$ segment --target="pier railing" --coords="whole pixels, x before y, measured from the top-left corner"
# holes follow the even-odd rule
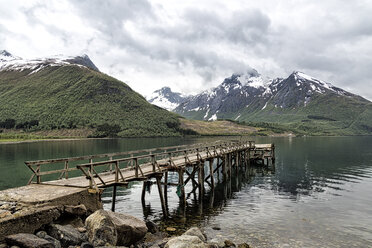
[[[93,178],[97,178],[104,186],[106,183],[102,178],[102,173],[115,173],[115,183],[123,182],[123,177],[122,173],[123,169],[128,170],[135,169],[135,176],[139,178],[143,173],[141,165],[152,164],[152,173],[161,172],[161,166],[168,165],[172,166],[175,157],[179,158],[182,154],[185,163],[190,162],[190,154],[196,154],[197,158],[203,153],[210,156],[228,152],[232,149],[236,149],[237,145],[254,147],[254,141],[248,141],[244,142],[240,141],[216,141],[216,142],[205,144],[200,143],[198,144],[173,146],[122,152],[82,156],[65,158],[31,161],[26,161],[25,164],[33,173],[28,183],[31,184],[35,178],[39,185],[42,181],[42,176],[56,174],[60,175],[58,179],[69,179],[69,172],[80,170],[90,181],[90,187],[96,187],[97,185]],[[63,169],[41,171],[41,167],[46,167],[53,164],[59,164],[63,166]],[[72,167],[69,165],[73,162],[85,161],[89,162]],[[94,168],[98,166],[107,166],[106,170],[99,170]],[[93,159],[109,159],[103,161],[93,162]],[[115,157],[120,157],[115,159]]]
[[[158,173],[161,175],[165,166],[167,170],[177,169],[184,166],[190,165],[199,161],[203,161],[212,158],[221,157],[226,153],[243,149],[254,146],[254,142],[250,141],[251,142],[225,142],[207,146],[205,144],[192,147],[186,147],[182,146],[172,147],[173,150],[147,154],[139,156],[134,156],[112,160],[92,163],[79,164],[76,167],[81,170],[89,181],[89,187],[98,189],[99,183],[101,187],[106,187],[115,184],[127,184],[128,179],[139,180],[146,180],[151,173],[153,175]],[[102,166],[106,168],[113,165],[114,169],[107,172],[100,173],[96,168]],[[133,178],[129,178],[122,175],[127,171],[134,171]],[[115,174],[114,179],[105,180],[104,177],[110,174]],[[98,184],[95,180],[96,177],[99,181]]]

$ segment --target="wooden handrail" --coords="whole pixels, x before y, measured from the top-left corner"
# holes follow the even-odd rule
[[[115,153],[92,155],[77,157],[44,160],[32,161],[26,161],[25,163],[33,173],[29,181],[30,184],[36,175],[37,183],[41,183],[41,176],[50,174],[61,173],[60,180],[64,174],[64,178],[68,179],[68,172],[80,169],[85,176],[90,180],[90,187],[98,187],[93,178],[94,177],[98,177],[103,184],[102,180],[94,167],[105,165],[110,165],[110,173],[115,173],[115,182],[119,182],[119,174],[122,178],[122,182],[124,179],[119,164],[127,162],[128,166],[130,162],[135,172],[135,176],[139,178],[139,173],[144,176],[141,165],[146,164],[152,164],[152,170],[155,174],[158,169],[159,173],[163,170],[159,166],[164,165],[167,159],[169,165],[174,165],[173,157],[184,157],[185,163],[190,162],[189,154],[197,154],[197,159],[201,159],[202,157],[201,153],[208,158],[213,156],[211,151],[213,151],[214,156],[219,156],[233,149],[236,150],[240,150],[251,146],[251,143],[239,141],[215,141],[209,145],[201,143],[189,145],[185,145],[165,147],[140,150]],[[40,172],[41,165],[57,163],[61,163],[64,162],[64,169],[55,170]],[[89,163],[78,164],[75,168],[69,168],[69,161],[78,161],[80,160],[89,160]],[[105,157],[109,158],[109,160],[93,162],[93,158],[103,158]],[[125,155],[130,155],[123,158],[113,159],[116,156],[123,156]],[[112,171],[112,164],[115,164],[115,172]],[[141,154],[141,155],[133,156],[136,154]],[[150,160],[144,162],[144,160],[148,159]],[[164,161],[159,164],[158,161]],[[139,160],[143,160],[140,164]],[[31,167],[36,165],[36,168]],[[147,154],[142,154],[140,153],[149,153]]]

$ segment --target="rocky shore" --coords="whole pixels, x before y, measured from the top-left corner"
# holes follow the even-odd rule
[[[160,231],[157,225],[151,221],[145,222],[139,219],[129,215],[107,211],[100,209],[91,214],[83,204],[75,206],[64,206],[58,218],[54,219],[49,224],[38,225],[36,218],[33,224],[37,227],[33,232],[12,234],[4,237],[0,237],[0,248],[73,248],[112,247],[165,248],[179,248],[188,247],[193,248],[216,247],[239,247],[244,248],[250,246],[247,244],[235,244],[228,240],[220,243],[214,243],[208,240],[206,236],[199,228],[195,227],[188,230],[180,236],[172,236],[172,227],[168,230]],[[26,223],[28,225],[33,223]]]

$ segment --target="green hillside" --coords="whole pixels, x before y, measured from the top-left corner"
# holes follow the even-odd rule
[[[264,110],[258,109],[252,110],[246,109],[241,116],[240,120],[247,122],[258,122],[277,123],[292,130],[295,130],[302,134],[313,135],[372,135],[372,103],[362,98],[354,97],[342,97],[335,94],[330,94],[324,95],[318,94],[306,107],[302,106],[296,108],[286,109],[275,108],[270,102]]]
[[[18,71],[0,71],[0,123],[15,119],[15,127],[45,130],[51,129],[98,128],[95,134],[97,136],[104,136],[112,129],[113,134],[123,137],[132,136],[169,136],[180,135],[178,116],[148,103],[141,95],[135,92],[123,82],[99,72],[80,66],[71,65],[67,66],[50,66],[38,72],[30,74],[30,70]]]

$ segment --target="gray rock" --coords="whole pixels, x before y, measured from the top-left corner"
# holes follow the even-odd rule
[[[114,246],[117,244],[118,236],[117,231],[113,222],[107,211],[102,210],[98,210],[92,214],[86,219],[85,223],[87,231],[88,238],[90,243],[93,243],[94,247],[99,246],[104,246],[109,245]]]
[[[181,235],[181,236],[170,239],[165,246],[165,248],[206,248],[208,247],[199,237],[195,236],[185,235]]]
[[[200,238],[203,242],[206,242],[206,238],[204,234],[202,233],[200,229],[196,227],[193,227],[191,228],[184,233],[183,235],[196,236]]]
[[[52,237],[60,241],[62,246],[65,247],[79,245],[83,240],[82,241],[82,236],[79,231],[74,228],[73,226],[69,225],[64,226],[56,224],[52,224],[47,227],[47,233]]]
[[[64,212],[71,215],[80,216],[86,216],[87,214],[87,208],[82,204],[74,206],[65,206],[64,208]]]
[[[9,247],[5,244],[0,244],[0,248],[7,248]],[[1,206],[1,201],[0,204]]]
[[[147,230],[153,234],[159,231],[159,228],[158,227],[154,222],[150,221],[146,221],[146,227],[149,229]]]
[[[233,242],[229,240],[225,240],[224,242],[225,246],[223,247],[236,247],[236,246]]]
[[[53,244],[55,248],[61,248],[61,244],[60,241],[50,236],[44,231],[40,231],[35,235],[38,237],[46,240]]]
[[[134,244],[144,238],[148,230],[145,222],[139,219],[132,216],[120,213],[117,213],[109,211],[108,214],[111,218],[114,224],[117,231],[118,236],[117,245],[128,246]]]
[[[20,233],[18,234],[10,235],[6,237],[5,238],[7,244],[13,246],[18,246],[24,248],[54,248],[53,244],[46,240],[40,238],[35,235],[27,233]]]
[[[91,243],[87,242],[83,242],[80,246],[80,248],[94,248],[94,247]]]

